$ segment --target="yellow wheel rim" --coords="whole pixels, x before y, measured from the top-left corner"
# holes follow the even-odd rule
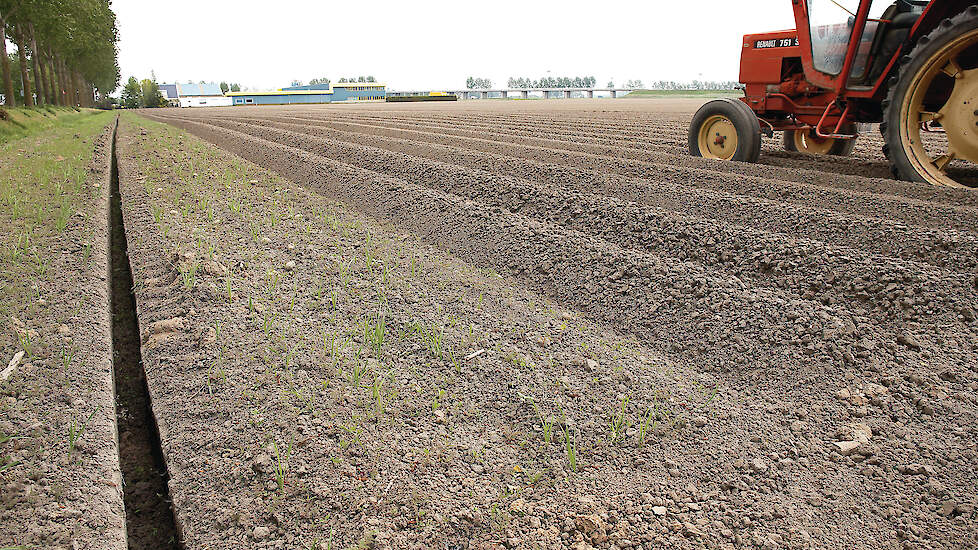
[[[963,187],[947,174],[948,166],[957,159],[978,163],[978,69],[962,70],[958,60],[960,54],[978,42],[978,30],[973,30],[952,41],[931,58],[911,84],[901,107],[901,119],[900,136],[903,148],[914,169],[930,184]],[[943,74],[953,79],[953,86],[949,98],[939,110],[932,110],[936,105],[927,105],[925,101],[937,78]],[[936,152],[932,146],[929,151],[923,135],[922,124],[938,122],[946,133],[947,145],[939,145]]]
[[[731,160],[737,151],[738,139],[736,128],[730,119],[723,115],[718,114],[707,118],[701,126],[698,136],[698,144],[701,155],[705,158],[724,160]]]
[[[834,138],[821,138],[814,134],[814,130],[795,130],[792,137],[797,150],[804,153],[820,155],[824,155],[829,153],[836,141]]]

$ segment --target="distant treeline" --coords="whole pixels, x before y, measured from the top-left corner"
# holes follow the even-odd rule
[[[376,83],[376,80],[374,76],[359,76],[357,77],[342,77],[336,82],[341,83]],[[331,82],[330,78],[325,77],[309,79],[308,85],[318,85],[329,86]],[[298,87],[306,85],[302,80],[295,79],[291,81],[291,86]]]
[[[695,80],[683,82],[684,81],[669,81],[661,80],[652,83],[644,88],[646,89],[657,90],[731,90],[738,87],[739,83],[735,81],[709,81]]]
[[[578,77],[553,77],[547,76],[534,80],[523,77],[510,77],[507,82],[507,88],[593,88],[596,84],[596,78],[592,76]]]
[[[484,78],[475,77],[469,76],[466,81],[466,87],[469,89],[487,89],[491,88],[493,84],[490,79]]]

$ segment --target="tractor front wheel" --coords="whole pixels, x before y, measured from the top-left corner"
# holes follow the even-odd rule
[[[688,138],[690,153],[694,156],[720,160],[733,160],[747,162],[757,162],[761,147],[761,135],[759,122],[753,111],[741,101],[733,99],[720,99],[708,102],[696,112],[692,120]]]
[[[811,128],[806,130],[790,130],[784,132],[784,147],[786,151],[822,155],[845,156],[851,155],[856,143],[856,139],[819,138]],[[845,129],[845,133],[853,133],[854,128]]]

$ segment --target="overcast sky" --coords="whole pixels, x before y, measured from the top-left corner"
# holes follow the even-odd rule
[[[737,80],[742,34],[794,28],[790,0],[658,0],[630,1],[518,0],[514,1],[408,0],[397,1],[343,0],[306,1],[290,0],[240,1],[178,0],[113,0],[121,35],[120,58],[123,80],[133,75],[143,79],[154,69],[158,81],[228,81],[259,89],[275,89],[295,79],[372,75],[392,89],[434,89],[463,87],[467,76],[488,77],[499,87],[511,76],[595,76],[600,84],[630,80]]]

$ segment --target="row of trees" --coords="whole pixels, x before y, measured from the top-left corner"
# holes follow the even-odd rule
[[[581,88],[593,88],[596,84],[596,78],[592,76],[580,77],[553,77],[547,76],[536,80],[532,80],[528,78],[518,78],[510,77],[507,82],[508,88],[566,88],[570,87]]]
[[[376,79],[372,76],[361,76],[357,77],[348,77],[340,78],[338,82],[341,83],[375,83]]]
[[[156,81],[155,76],[151,79],[143,79],[142,82],[131,76],[122,91],[120,101],[121,105],[126,108],[152,108],[166,106],[166,101]]]
[[[238,83],[234,83],[220,82],[220,86],[222,93],[226,93],[230,91],[233,92],[237,92],[241,91],[241,87]]]
[[[360,76],[358,77],[344,77],[339,79],[337,83],[376,83],[376,80],[374,76]],[[321,78],[314,78],[308,81],[308,85],[329,85],[331,81],[328,77],[323,77]],[[297,79],[291,81],[291,86],[296,87],[305,85],[303,81]]]
[[[487,89],[492,88],[492,83],[491,79],[474,77],[471,76],[466,79],[466,87],[469,89]]]
[[[13,106],[19,101],[26,106],[41,104],[92,106],[95,102],[94,96],[108,94],[118,86],[120,75],[117,59],[118,34],[115,16],[110,7],[110,0],[0,0],[0,75],[6,105]],[[16,46],[16,64],[11,63],[6,46],[8,37]],[[18,71],[20,89],[15,89],[12,71],[15,66]]]
[[[627,80],[623,87],[627,89],[682,90],[731,90],[737,87],[739,83],[732,81],[712,81],[694,80],[690,82],[670,81],[661,80],[651,83],[647,88],[641,79]],[[596,86],[596,78],[592,76],[580,77],[552,77],[548,76],[535,80],[519,77],[510,77],[507,82],[507,88],[592,88]],[[492,87],[492,82],[487,79],[469,77],[466,83],[468,89],[488,89]],[[608,81],[607,88],[616,88],[614,81]]]
[[[696,80],[684,82],[676,81],[668,81],[660,80],[650,84],[647,89],[660,90],[732,90],[738,87],[739,83],[735,81],[706,81]]]

